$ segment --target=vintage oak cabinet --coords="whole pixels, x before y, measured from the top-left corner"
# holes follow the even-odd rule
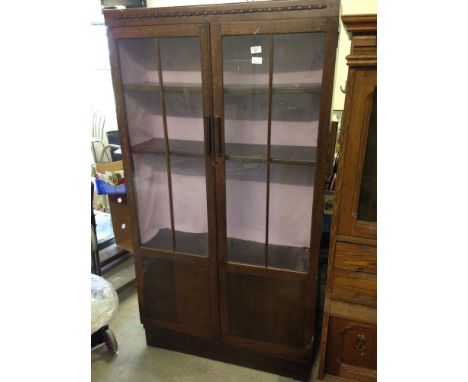
[[[377,381],[377,339],[376,324],[377,290],[376,286],[377,272],[377,94],[377,19],[375,15],[342,16],[343,22],[347,30],[352,33],[351,52],[347,59],[349,67],[340,148],[340,160],[337,178],[336,196],[333,216],[327,286],[324,309],[319,376],[332,375],[355,381]]]
[[[339,2],[334,0],[313,1],[279,1],[200,6],[105,11],[113,81],[127,184],[133,246],[135,255],[140,315],[148,344],[204,356],[306,380],[310,373],[316,309],[317,278],[333,77],[337,41]]]

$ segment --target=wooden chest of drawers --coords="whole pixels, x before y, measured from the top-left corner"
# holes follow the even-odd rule
[[[349,67],[346,97],[340,140],[340,160],[336,182],[337,186],[331,232],[327,287],[325,299],[320,352],[319,381],[327,375],[336,376],[352,381],[368,382],[377,380],[377,218],[377,101],[377,32],[375,15],[343,16],[343,21],[348,31],[352,33],[351,53],[347,58]]]

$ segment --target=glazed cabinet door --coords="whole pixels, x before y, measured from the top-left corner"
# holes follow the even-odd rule
[[[211,88],[209,69],[209,42],[207,25],[168,25],[131,28],[114,28],[109,36],[114,87],[117,101],[119,126],[122,140],[129,201],[133,224],[133,243],[135,247],[140,311],[143,324],[148,324],[205,337],[216,337],[218,328],[214,211],[209,205],[214,203],[214,179],[210,136]]]
[[[375,239],[377,235],[377,78],[376,67],[350,68],[348,80],[347,95],[343,120],[343,129],[346,136],[346,147],[343,158],[342,180],[340,188],[344,192],[340,192],[340,214],[338,226],[338,234],[343,235],[365,237]]]
[[[297,358],[306,357],[311,350],[315,311],[316,277],[320,238],[324,159],[327,137],[331,76],[326,68],[333,68],[333,58],[336,42],[332,24],[325,21],[277,21],[273,22],[215,24],[211,28],[214,104],[214,130],[216,162],[218,246],[220,276],[221,330],[223,340],[236,345]]]

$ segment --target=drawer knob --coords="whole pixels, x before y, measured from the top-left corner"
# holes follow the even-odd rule
[[[118,197],[117,200],[118,203],[122,203],[122,201],[123,201],[121,197]]]
[[[358,335],[357,335],[355,347],[359,352],[363,352],[367,350],[367,343],[365,335],[360,334]]]
[[[126,229],[126,225],[124,222],[121,226],[122,230]]]

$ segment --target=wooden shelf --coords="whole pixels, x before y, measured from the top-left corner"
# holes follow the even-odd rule
[[[271,163],[286,164],[315,165],[316,161],[316,147],[306,146],[271,145]],[[225,159],[229,160],[255,162],[267,162],[267,145],[250,144],[226,143],[225,148]]]
[[[300,272],[307,272],[309,251],[308,248],[277,245],[270,244],[268,247],[268,262],[269,268],[287,269]],[[265,263],[265,244],[251,241],[234,238],[227,238],[227,244],[228,262],[255,265],[264,267]],[[176,252],[189,254],[206,257],[208,254],[208,233],[193,233],[189,232],[175,231],[176,243]],[[144,247],[154,248],[165,251],[172,251],[172,233],[170,228],[163,228],[152,238],[143,244]]]
[[[270,87],[263,85],[228,85],[224,87],[224,94],[229,95],[259,94],[268,93]],[[320,93],[321,89],[321,85],[279,85],[273,86],[273,94],[281,94],[304,93]]]
[[[299,146],[271,145],[271,163],[279,164],[302,165],[314,166],[316,162],[316,147],[308,146]],[[230,143],[225,143],[225,150],[226,153],[225,158],[227,160],[266,163],[267,159],[266,157],[267,149],[266,145]],[[204,142],[199,141],[179,140],[169,140],[169,146],[170,154],[174,155],[192,157],[204,157]],[[142,153],[165,154],[165,149],[164,139],[158,138],[157,137],[132,147],[133,153]]]
[[[196,157],[204,157],[204,142],[199,141],[181,140],[169,140],[169,148],[170,154],[175,155],[181,156]],[[132,151],[135,153],[142,153],[165,154],[165,143],[164,139],[160,138],[155,138],[139,144],[132,147]]]
[[[268,268],[286,269],[301,272],[307,272],[309,252],[307,248],[268,244]],[[227,250],[228,262],[261,266],[264,267],[265,263],[265,244],[257,242],[227,237]]]
[[[224,94],[229,95],[238,95],[257,94],[268,93],[269,89],[268,86],[262,85],[256,85],[247,84],[243,85],[228,85],[224,87]],[[321,85],[277,85],[273,87],[273,94],[309,93],[320,93],[321,89]],[[191,84],[193,85],[183,84],[164,84],[164,92],[195,93],[201,93],[202,89],[201,85]],[[135,83],[133,84],[124,84],[124,90],[129,91],[154,92],[160,92],[160,85],[156,83]]]
[[[201,85],[191,84],[192,85],[186,84],[164,84],[164,92],[176,92],[201,93],[202,89]],[[152,92],[160,92],[160,87],[158,83],[151,83],[142,83],[124,84],[123,86],[125,91],[131,91]]]
[[[184,253],[206,257],[208,256],[208,233],[194,233],[178,231],[175,231],[176,241],[176,252]],[[172,230],[169,228],[164,228],[159,230],[157,234],[147,242],[143,243],[144,247],[159,249],[165,251],[172,251],[173,247],[172,234]]]

